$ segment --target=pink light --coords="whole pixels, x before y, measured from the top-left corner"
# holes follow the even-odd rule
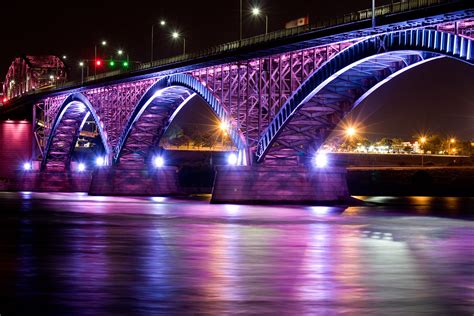
[[[3,103],[7,103],[8,100],[5,96],[3,99]]]

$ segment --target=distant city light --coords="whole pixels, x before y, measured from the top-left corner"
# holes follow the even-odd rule
[[[105,41],[103,41],[101,42],[102,46],[106,46],[107,44],[107,42]]]
[[[166,25],[166,21],[165,20],[161,20],[160,23],[161,26],[165,26]]]
[[[227,161],[229,165],[237,165],[238,159],[237,155],[234,153],[232,153],[228,155]]]
[[[455,143],[456,140],[453,138],[451,138],[450,141],[450,143]]]
[[[229,128],[229,123],[225,121],[222,121],[219,126],[222,131],[227,131]]]
[[[101,167],[105,165],[105,159],[102,157],[97,157],[95,162],[96,164],[96,166]]]
[[[172,34],[172,38],[176,39],[179,38],[180,34],[176,31],[175,30]]]
[[[52,75],[50,75],[49,78],[50,80],[54,80],[54,76]]]
[[[314,158],[314,165],[318,168],[323,168],[327,166],[328,164],[328,158],[326,153],[320,152],[319,153],[318,152]]]
[[[119,50],[117,51],[118,55],[122,55],[123,54],[123,50]]]
[[[83,163],[79,163],[78,166],[77,170],[80,172],[84,172],[86,169],[86,165]]]
[[[128,67],[129,65],[130,64],[126,61],[123,62],[123,67]]]
[[[420,138],[420,141],[423,145],[427,140],[427,138],[423,136],[423,137]]]
[[[109,64],[111,67],[115,66],[115,63],[112,59],[109,63]]]
[[[102,65],[102,61],[100,60],[96,60],[96,64],[97,66],[101,66]]]
[[[65,55],[62,56],[63,59],[67,59],[67,56]]]
[[[82,62],[79,62],[79,66],[82,67],[84,66],[84,62],[80,61]]]
[[[25,162],[23,165],[23,170],[27,171],[32,170],[32,163],[30,162]]]
[[[158,156],[153,159],[153,164],[155,168],[162,168],[164,166],[165,162],[164,158],[162,156]]]
[[[3,98],[3,103],[6,103],[8,101],[6,97]]]
[[[350,137],[354,136],[356,133],[356,129],[354,127],[350,127],[346,129],[346,135]]]

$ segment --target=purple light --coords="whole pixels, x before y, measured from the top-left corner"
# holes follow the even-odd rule
[[[28,171],[32,170],[32,166],[31,162],[25,162],[23,165],[23,170]]]

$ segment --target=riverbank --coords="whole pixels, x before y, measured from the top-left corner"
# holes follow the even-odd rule
[[[347,179],[349,190],[351,195],[370,195],[401,196],[412,195],[435,196],[474,196],[474,167],[367,167],[349,167],[347,174]]]

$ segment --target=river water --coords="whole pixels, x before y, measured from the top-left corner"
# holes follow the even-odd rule
[[[346,315],[473,315],[474,308],[474,198],[384,197],[361,197],[367,204],[351,207],[212,205],[204,198],[191,199],[92,197],[83,194],[41,193],[0,193],[0,315],[17,315],[171,315],[192,314],[221,315],[225,314]]]

